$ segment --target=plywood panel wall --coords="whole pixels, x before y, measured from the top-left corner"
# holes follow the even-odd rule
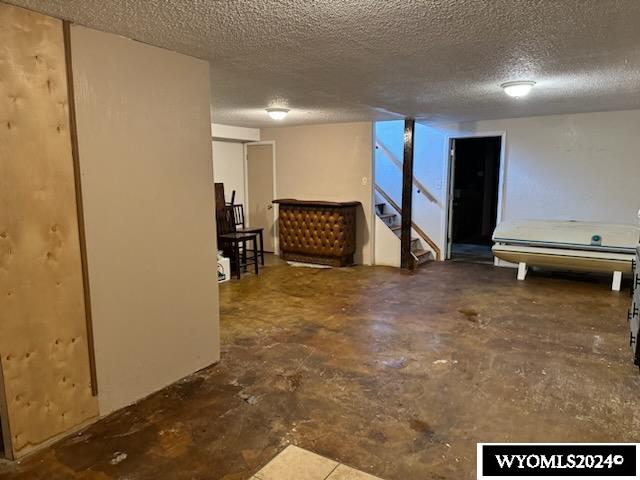
[[[83,297],[83,286],[71,145],[62,22],[40,14],[0,3],[0,356],[12,453],[18,458],[41,444],[97,415],[97,403],[91,392],[89,363]]]

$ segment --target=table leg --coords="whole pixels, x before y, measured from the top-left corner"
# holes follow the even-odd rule
[[[528,271],[527,264],[524,262],[519,262],[517,275],[517,279],[519,280],[523,280],[526,278],[527,272]]]
[[[258,240],[256,235],[253,239],[253,254],[255,269],[255,273],[257,276],[259,272],[258,259],[258,244],[257,246]]]
[[[242,243],[242,254],[243,266],[245,273],[247,270],[247,251],[246,253],[247,245],[246,240],[243,240]]]
[[[261,231],[259,232],[260,244],[260,251],[261,263],[263,267],[264,265],[264,251],[263,236],[263,232]]]
[[[620,291],[622,278],[622,272],[618,271],[614,271],[613,273],[612,288],[610,288],[614,291]]]
[[[240,246],[238,242],[237,242],[235,243],[234,244],[234,258],[236,266],[236,276],[239,281],[241,277],[240,253]]]

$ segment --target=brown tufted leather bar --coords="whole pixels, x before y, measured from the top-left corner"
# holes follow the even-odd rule
[[[285,260],[329,265],[334,266],[344,266],[353,264],[356,245],[356,211],[361,202],[339,202],[303,201],[292,199],[279,199],[272,202],[279,205],[279,230],[280,256]]]

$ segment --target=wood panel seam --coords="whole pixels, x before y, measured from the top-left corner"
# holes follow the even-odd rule
[[[82,271],[84,302],[88,351],[91,381],[91,390],[94,397],[98,395],[97,373],[95,357],[95,344],[94,340],[89,277],[83,202],[78,143],[72,63],[70,21],[62,20],[68,95],[68,102],[70,131],[76,199],[76,206],[78,221],[78,230]]]

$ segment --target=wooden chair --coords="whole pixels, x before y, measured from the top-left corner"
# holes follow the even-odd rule
[[[246,227],[245,220],[244,210],[242,204],[238,204],[236,205],[232,205],[233,211],[233,219],[235,226],[237,232],[244,233],[255,233],[258,235],[259,243],[259,250],[261,263],[264,267],[264,255],[263,228],[258,228]]]
[[[233,206],[227,206],[219,210],[216,217],[218,233],[218,242],[225,254],[229,254],[232,271],[236,273],[236,278],[240,279],[242,268],[246,272],[248,265],[254,264],[255,274],[259,274],[258,233],[254,232],[242,232],[236,231],[233,209]],[[248,242],[253,242],[253,249],[248,249]]]

